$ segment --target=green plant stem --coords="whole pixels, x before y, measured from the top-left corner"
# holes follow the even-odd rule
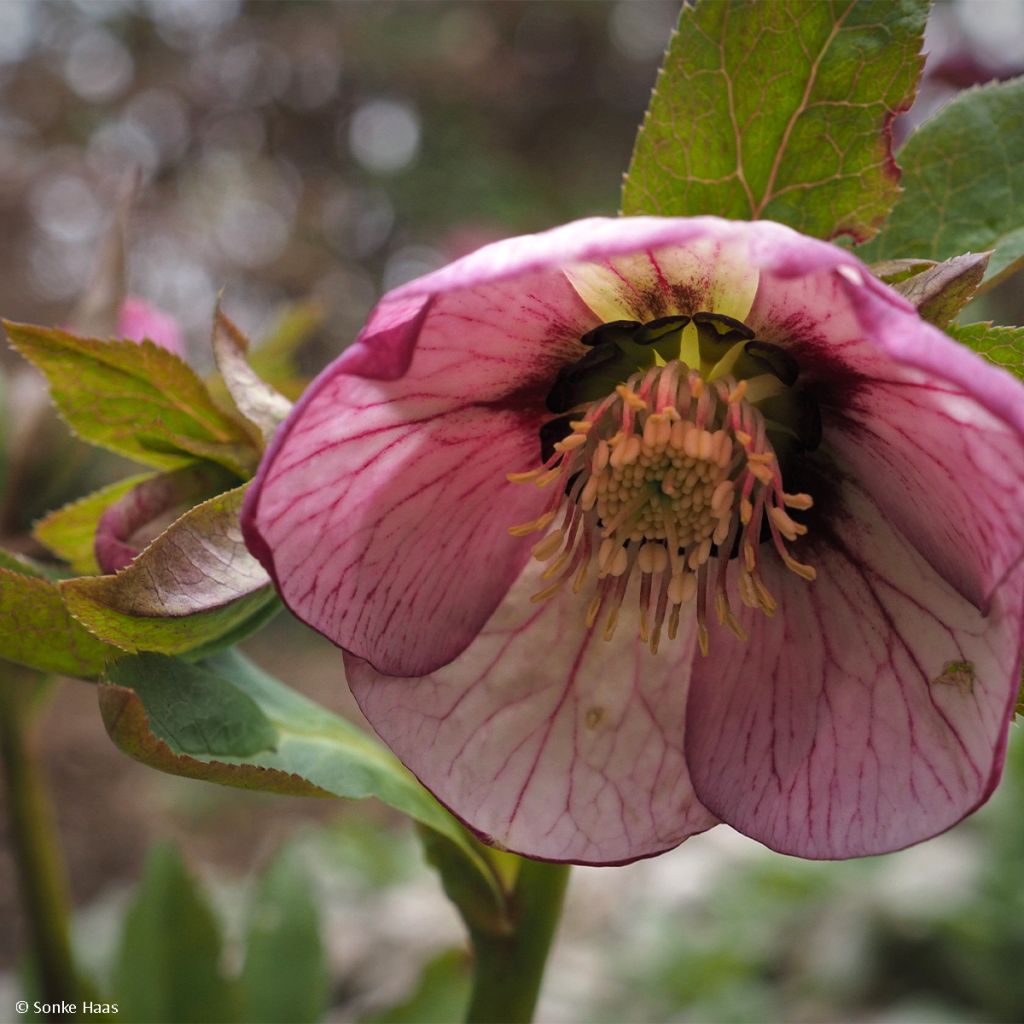
[[[77,1002],[78,984],[70,949],[65,868],[57,839],[53,813],[40,765],[31,741],[30,730],[36,706],[32,691],[41,685],[35,680],[4,680],[0,689],[0,757],[2,761],[9,828],[19,881],[19,887],[31,940],[33,965],[40,998],[47,1002]]]
[[[569,866],[523,859],[511,898],[514,927],[509,935],[497,935],[476,930],[471,931],[475,956],[473,988],[466,1020],[468,1024],[528,1024],[532,1019],[552,941],[559,921],[569,876]]]

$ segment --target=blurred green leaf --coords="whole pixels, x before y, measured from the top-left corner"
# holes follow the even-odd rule
[[[154,474],[145,473],[130,477],[114,483],[48,514],[34,526],[33,536],[57,556],[67,561],[75,572],[84,575],[97,574],[100,570],[95,558],[94,545],[97,522],[106,510],[142,482],[152,479]]]
[[[213,337],[213,349],[218,368],[234,404],[243,417],[258,428],[265,442],[269,442],[277,427],[289,414],[292,403],[257,374],[248,361],[247,354],[249,346],[248,339],[230,319],[218,308],[215,314]]]
[[[190,877],[176,851],[168,845],[159,845],[150,852],[139,889],[126,918],[114,975],[114,984],[120,1019],[135,1024],[190,1024],[239,1020],[236,992],[220,971],[221,941],[218,925],[195,881]]]
[[[91,634],[69,614],[56,582],[33,575],[26,575],[27,567],[18,570],[0,566],[0,658],[42,671],[91,678],[99,674],[105,663],[121,653]]]
[[[954,324],[947,327],[946,331],[954,338],[969,347],[989,361],[1009,371],[1019,377],[1024,379],[1024,327],[993,326],[992,322],[980,322],[963,325]]]
[[[232,648],[199,665],[153,655],[123,658],[99,690],[100,708],[109,735],[120,748],[143,763],[170,773],[238,787],[296,795],[335,796],[357,799],[375,797],[443,836],[461,853],[465,872],[479,872],[495,903],[494,917],[503,916],[504,896],[490,866],[469,836],[381,743],[351,723],[331,713],[275,680]],[[151,710],[161,691],[185,685],[217,687],[222,694],[227,685],[253,700],[277,731],[276,749],[249,754],[193,749],[184,754],[177,742],[182,735],[216,735],[215,715],[230,713],[216,701],[203,709],[203,716],[198,722],[189,701],[164,701],[153,715]],[[152,672],[155,658],[165,667],[158,677]]]
[[[261,565],[249,554],[242,539],[238,517],[246,485],[208,500],[185,513],[124,569],[114,575],[77,578],[60,584],[70,611],[96,635],[126,651],[145,650],[176,654],[207,645],[232,631],[277,599],[269,580]]]
[[[262,378],[279,390],[290,400],[295,400],[300,396],[308,382],[298,373],[295,360],[296,354],[300,348],[321,326],[325,317],[325,311],[319,303],[308,301],[289,306],[268,332],[265,340],[252,349],[249,361],[254,371]]]
[[[471,984],[471,963],[465,951],[456,949],[443,952],[424,967],[415,991],[403,1002],[387,1010],[363,1018],[363,1024],[405,1024],[410,1021],[419,1024],[447,1024],[464,1019],[469,1000]]]
[[[55,581],[65,576],[58,567],[46,564],[28,556],[0,548],[0,568],[7,569],[18,574]]]
[[[175,468],[201,457],[225,466],[243,477],[251,474],[259,455],[244,427],[217,407],[202,382],[189,367],[175,355],[151,342],[107,341],[79,337],[58,330],[4,322],[12,346],[47,376],[55,403],[66,422],[83,439],[143,463],[161,468]]]
[[[695,6],[685,5],[655,86],[624,184],[622,206],[625,214],[697,215],[710,213],[740,219],[770,218],[820,238],[848,235],[863,241],[877,233],[899,195],[899,172],[890,151],[892,118],[911,105],[923,63],[920,53],[928,6],[924,0],[818,0],[769,0],[722,3],[703,0]]]
[[[972,254],[968,253],[939,263],[893,284],[893,288],[914,304],[923,319],[943,328],[963,309],[975,294],[984,276],[990,253]]]
[[[904,190],[883,233],[858,256],[870,260],[891,257],[914,257],[941,260],[969,251],[994,250],[988,267],[986,286],[1010,274],[1024,257],[1024,133],[1020,128],[1024,97],[1024,78],[964,91],[911,135],[899,153]]]
[[[319,1021],[326,1011],[330,979],[320,936],[320,919],[313,890],[298,858],[287,853],[278,857],[256,887],[250,902],[245,961],[241,977],[246,1024],[303,1024]]]

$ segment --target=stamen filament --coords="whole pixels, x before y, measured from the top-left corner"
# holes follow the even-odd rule
[[[622,606],[635,571],[640,577],[636,594],[639,638],[657,653],[666,621],[669,639],[677,637],[684,616],[695,616],[697,644],[704,655],[709,652],[708,603],[713,600],[717,623],[745,641],[747,634],[730,604],[729,573],[734,570],[739,603],[771,617],[778,606],[758,572],[762,531],[766,529],[783,564],[802,579],[814,580],[815,570],[791,556],[785,544],[799,541],[809,530],[787,510],[806,511],[814,504],[809,494],[784,492],[780,466],[767,436],[764,417],[750,401],[747,380],[737,381],[726,372],[709,383],[679,361],[672,361],[634,374],[611,394],[580,410],[546,464],[528,472],[507,474],[509,482],[554,488],[549,504],[536,518],[508,529],[516,537],[549,530],[531,549],[535,559],[549,563],[539,575],[546,585],[531,598],[536,602],[548,600],[568,584],[577,595],[585,590],[592,563],[597,577],[585,611],[586,626],[593,629],[604,614],[603,636],[610,640],[622,620]],[[566,510],[559,527],[550,529],[560,508]]]

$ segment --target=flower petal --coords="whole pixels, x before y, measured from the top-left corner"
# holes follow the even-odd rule
[[[990,606],[993,590],[1020,559],[1024,548],[1024,528],[1019,511],[1024,505],[1024,454],[1018,434],[966,396],[938,382],[876,384],[863,392],[848,413],[859,429],[835,430],[830,444],[844,467],[868,483],[880,506],[940,574],[984,614]]]
[[[1024,415],[1019,408],[1019,383],[923,321],[898,296],[860,270],[839,262],[841,270],[788,279],[766,274],[749,320],[760,338],[789,346],[821,403],[825,444],[845,473],[853,473],[904,535],[952,585],[984,613],[993,590],[1024,554],[1024,518],[1017,513],[1024,503]],[[821,245],[808,240],[808,249]]]
[[[383,671],[403,674],[428,672],[450,660],[470,642],[517,575],[533,541],[508,535],[509,527],[538,515],[536,489],[507,484],[504,473],[529,465],[536,457],[536,429],[523,430],[520,418],[511,412],[432,403],[427,398],[401,400],[392,387],[385,396],[372,383],[341,376],[320,391],[321,401],[308,406],[314,425],[298,434],[265,476],[260,503],[247,520],[247,543],[273,575],[284,600],[297,615],[340,645],[365,657]],[[344,417],[323,412],[329,406],[346,411]]]
[[[427,673],[455,657],[474,637],[516,577],[537,538],[509,537],[508,527],[536,518],[549,493],[507,482],[506,473],[530,469],[539,462],[539,427],[549,416],[542,403],[551,377],[580,332],[570,319],[589,315],[560,275],[543,280],[537,274],[519,288],[500,283],[437,297],[427,315],[404,300],[383,306],[360,343],[318,377],[274,439],[242,516],[248,544],[273,576],[286,603],[304,621],[384,671],[406,675]],[[390,380],[403,352],[409,352],[404,376]]]
[[[716,822],[693,798],[682,751],[686,690],[694,643],[692,634],[681,635],[654,656],[638,641],[634,594],[627,593],[614,643],[585,626],[586,601],[566,588],[548,602],[537,606],[528,599],[543,586],[537,565],[532,563],[475,641],[456,661],[428,677],[415,679],[384,677],[358,658],[345,656],[349,683],[365,715],[384,740],[437,797],[491,843],[541,859],[598,864],[622,863],[664,851]]]
[[[745,227],[713,218],[679,219],[584,220],[541,234],[495,243],[390,293],[380,303],[354,345],[320,375],[278,431],[248,492],[242,518],[247,544],[275,580],[285,602],[304,621],[381,670],[404,675],[424,675],[457,655],[483,625],[521,568],[532,541],[507,537],[507,527],[535,517],[546,494],[507,484],[504,474],[536,465],[540,424],[551,417],[543,403],[560,367],[580,357],[579,338],[598,322],[563,275],[563,265],[683,242],[730,246]]]
[[[951,827],[986,799],[1000,776],[1009,719],[1020,678],[1024,578],[1018,572],[999,589],[987,618],[940,578],[864,491],[848,483],[842,496],[847,516],[804,557],[817,565],[818,579],[810,584],[783,569],[775,559],[765,559],[765,577],[781,608],[774,619],[747,611],[742,620],[751,637],[744,647],[721,628],[713,631],[710,657],[695,664],[688,711],[687,758],[697,795],[721,819],[778,851],[811,858],[840,858],[894,851]]]
[[[644,322],[665,316],[710,311],[743,320],[749,312],[758,288],[758,269],[751,263],[748,239],[728,236],[721,238],[697,238],[685,245],[607,257],[603,261],[573,264],[565,272],[581,297],[601,322],[629,319]]]

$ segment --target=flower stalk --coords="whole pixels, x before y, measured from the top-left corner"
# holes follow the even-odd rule
[[[30,934],[32,964],[39,995],[46,1003],[77,1002],[78,982],[70,948],[68,900],[65,869],[56,836],[54,816],[31,732],[32,727],[46,683],[9,677],[0,686],[0,746],[9,829],[27,926]],[[27,671],[8,666],[11,673]]]
[[[505,935],[474,928],[470,929],[475,954],[473,987],[466,1018],[467,1024],[525,1024],[532,1020],[553,938],[559,922],[569,875],[569,865],[522,859],[511,898],[514,921],[514,929]]]

